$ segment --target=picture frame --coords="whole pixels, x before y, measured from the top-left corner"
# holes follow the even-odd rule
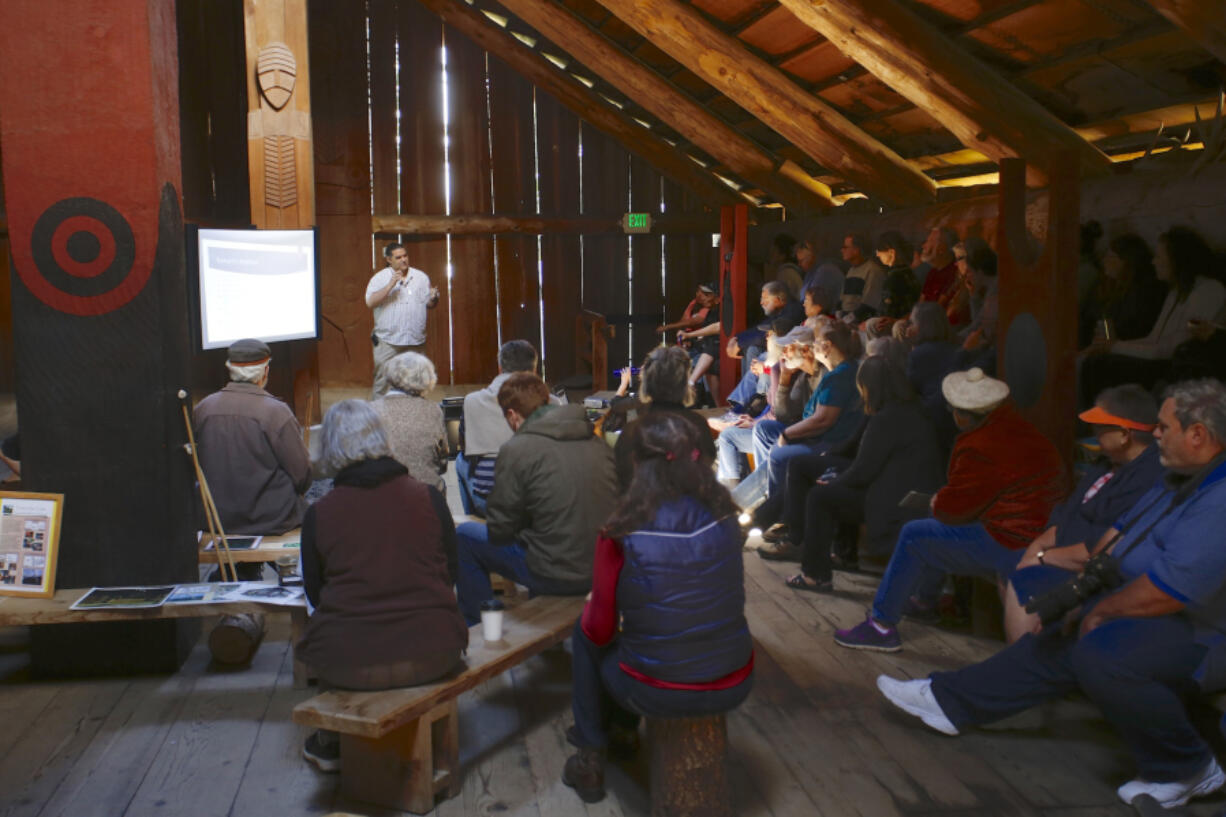
[[[0,491],[0,596],[51,598],[55,592],[55,581],[64,494],[9,491]]]

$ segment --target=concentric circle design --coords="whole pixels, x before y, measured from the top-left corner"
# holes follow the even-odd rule
[[[132,227],[120,212],[105,202],[90,197],[75,197],[61,200],[47,208],[34,224],[30,240],[31,256],[38,274],[23,278],[35,296],[52,308],[71,314],[96,315],[112,311],[126,304],[143,288],[151,270],[135,270],[136,248]]]

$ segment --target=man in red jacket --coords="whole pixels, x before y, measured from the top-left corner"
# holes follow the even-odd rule
[[[922,587],[934,585],[946,573],[981,576],[992,579],[1011,573],[1030,542],[1041,533],[1052,509],[1067,491],[1067,472],[1055,448],[1035,427],[1021,417],[1008,399],[1009,386],[975,368],[965,372],[954,372],[946,377],[941,386],[960,432],[951,455],[947,483],[931,500],[933,518],[914,521],[905,525],[866,620],[853,628],[836,631],[835,642],[849,648],[893,652],[902,650],[897,625],[912,594]]]

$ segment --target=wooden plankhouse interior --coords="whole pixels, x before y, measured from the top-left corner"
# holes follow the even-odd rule
[[[941,224],[987,238],[1001,255],[1001,364],[1022,368],[1033,397],[1025,412],[1067,451],[1072,435],[1078,223],[1092,217],[1153,238],[1172,223],[1189,223],[1219,247],[1226,243],[1226,6],[1219,0],[166,0],[6,0],[0,4],[0,278],[0,431],[22,430],[23,489],[65,494],[59,587],[179,583],[196,575],[195,495],[178,392],[197,399],[222,385],[224,352],[200,352],[190,316],[184,223],[210,227],[318,227],[321,298],[320,338],[275,345],[271,388],[309,425],[339,396],[364,393],[371,381],[371,315],[362,294],[387,242],[400,239],[442,292],[426,344],[442,383],[461,391],[490,381],[501,341],[524,337],[542,351],[546,379],[602,381],[660,341],[652,327],[679,314],[701,281],[722,281],[732,331],[758,316],[756,289],[771,236],[902,230],[914,238]],[[0,739],[0,805],[14,813],[174,813],[324,813],[353,806],[298,767],[286,627],[273,627],[248,676],[210,673],[195,619],[0,629],[0,709],[16,725]],[[901,660],[830,653],[828,631],[864,600],[848,595],[833,609],[783,603],[778,575],[753,561],[748,615],[760,652],[761,691],[731,722],[737,802],[744,814],[1122,814],[1109,787],[1093,781],[1126,762],[1101,725],[1062,711],[1051,717],[1081,738],[1075,757],[1056,757],[1050,732],[1024,746],[987,732],[954,747],[883,717],[871,696],[874,670],[950,666],[991,653],[993,645],[933,631]],[[575,813],[554,779],[564,753],[566,661],[547,653],[461,702],[465,794],[438,813]],[[122,271],[47,279],[45,265],[66,217],[101,225],[128,264]],[[862,765],[885,753],[884,772],[802,768],[799,757],[841,754]],[[260,54],[281,60],[280,97],[259,85]],[[651,233],[626,236],[622,216],[651,213]],[[1020,315],[1028,327],[1008,357],[1009,328]],[[629,799],[607,813],[644,814],[648,805]],[[30,680],[108,674],[104,683]],[[611,327],[593,351],[591,321]],[[127,676],[184,668],[170,679]],[[203,759],[188,751],[200,734]]]

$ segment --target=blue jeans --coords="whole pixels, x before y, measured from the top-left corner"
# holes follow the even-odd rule
[[[457,526],[458,576],[456,586],[459,609],[470,626],[480,622],[480,605],[494,596],[488,573],[495,572],[529,588],[533,593],[546,591],[545,583],[532,574],[526,564],[524,547],[517,542],[490,542],[487,525],[476,522],[467,522]]]
[[[716,442],[718,470],[718,478],[723,479],[739,479],[742,474],[743,454],[752,452],[754,448],[753,443],[754,427],[744,428],[733,426],[721,431]]]
[[[487,504],[486,499],[479,496],[473,492],[470,480],[470,465],[464,457],[463,452],[458,452],[455,459],[456,476],[462,505],[465,513],[471,515],[477,515],[483,518],[487,515]]]
[[[753,450],[757,467],[767,467],[767,495],[782,498],[788,462],[795,457],[820,453],[830,447],[821,442],[819,438],[801,440],[781,446],[777,444],[780,434],[789,425],[777,420],[763,420],[754,427]]]
[[[746,368],[741,380],[728,396],[728,401],[745,405],[757,393],[766,394],[769,384],[769,375],[755,375]],[[759,359],[764,359],[765,355],[760,355]],[[743,360],[753,360],[747,357]]]
[[[678,690],[655,687],[636,680],[620,669],[616,639],[603,647],[597,646],[582,632],[581,621],[577,621],[573,632],[572,683],[572,707],[577,735],[581,746],[595,748],[606,746],[608,729],[613,722],[628,728],[635,728],[641,716],[656,718],[700,717],[728,711],[740,705],[752,689],[753,675],[732,688],[717,690]]]
[[[1055,626],[1037,636],[1029,634],[987,660],[954,672],[932,674],[932,691],[947,716],[958,727],[990,723],[1080,688],[1101,710],[1133,752],[1142,779],[1159,783],[1187,779],[1205,768],[1213,753],[1189,721],[1179,693],[1194,689],[1192,677],[1206,650],[1194,642],[1191,622],[1177,615],[1151,618],[1109,620],[1082,638],[1063,636]]]
[[[909,522],[902,528],[897,545],[873,601],[872,616],[878,621],[893,626],[899,622],[906,602],[917,589],[939,583],[941,575],[947,573],[977,576],[994,579],[998,576],[1007,576],[1014,570],[1024,551],[1008,549],[1001,545],[978,523],[956,526],[946,525],[934,519],[923,519]]]

